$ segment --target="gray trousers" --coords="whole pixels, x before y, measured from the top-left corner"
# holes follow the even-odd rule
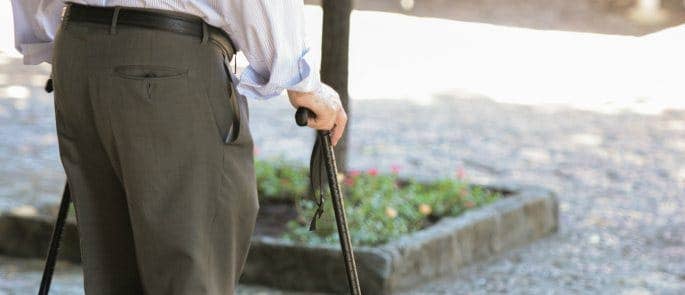
[[[234,55],[224,37],[205,34],[203,38],[164,31],[130,26],[74,22],[65,17],[56,35],[53,59],[53,73],[56,120],[60,155],[73,196],[79,231],[86,294],[233,294],[244,265],[259,208],[253,158],[253,142],[248,123],[247,99],[237,93],[226,71],[225,59]],[[237,138],[228,144],[224,139],[235,118],[239,123]]]

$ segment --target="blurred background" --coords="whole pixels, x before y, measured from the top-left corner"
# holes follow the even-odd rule
[[[459,0],[368,0],[354,1],[349,30],[349,122],[346,160],[347,170],[395,172],[404,177],[425,180],[461,173],[476,183],[504,180],[540,185],[556,191],[560,205],[560,231],[548,237],[418,286],[407,294],[477,294],[500,293],[531,294],[685,294],[685,99],[683,73],[685,66],[685,2],[678,0]],[[51,94],[43,92],[50,65],[24,66],[14,48],[11,8],[6,0],[0,6],[0,212],[31,212],[58,202],[65,177],[58,156]],[[313,134],[295,126],[292,115],[294,111],[284,95],[267,101],[250,101],[251,125],[258,159],[281,156],[302,164],[308,163]],[[0,294],[30,294],[38,284],[42,261],[4,255],[0,246]],[[60,264],[55,285],[56,294],[81,294],[81,276],[78,264]],[[323,13],[318,1],[305,1],[308,38],[315,49],[321,52]],[[241,292],[278,294],[282,291],[248,285]],[[246,65],[245,58],[239,58],[238,70]]]

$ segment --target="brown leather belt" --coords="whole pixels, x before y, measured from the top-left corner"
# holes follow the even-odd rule
[[[216,27],[207,24],[199,17],[189,14],[161,10],[159,9],[143,9],[131,7],[120,7],[116,20],[117,25],[127,25],[162,30],[199,37],[203,38],[203,23],[205,23],[209,35],[216,41],[220,42],[222,46],[231,46],[225,49],[230,50],[229,57],[235,54],[235,47],[232,41],[225,31]],[[68,2],[63,16],[63,20],[78,22],[89,22],[105,24],[112,24],[115,13],[116,7],[89,6],[70,2]]]

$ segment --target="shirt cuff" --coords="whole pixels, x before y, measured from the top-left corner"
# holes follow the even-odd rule
[[[20,44],[18,49],[22,53],[23,57],[23,65],[37,65],[43,62],[52,63],[52,54],[54,42],[45,42],[43,43],[30,43]]]
[[[310,92],[319,88],[321,83],[320,79],[320,75],[313,65],[315,65],[314,56],[309,49],[297,60],[298,71],[296,77],[280,77],[276,74],[272,74],[269,78],[261,75],[249,66],[244,70],[237,85],[237,89],[239,93],[248,97],[259,100],[265,100],[279,95],[286,89],[304,92]],[[276,73],[283,72],[283,69],[272,69],[272,73]]]

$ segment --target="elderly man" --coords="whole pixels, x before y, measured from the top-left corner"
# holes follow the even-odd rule
[[[316,129],[332,129],[333,145],[342,137],[347,119],[336,92],[321,82],[305,39],[302,0],[168,0],[74,0],[66,3],[60,0],[13,0],[16,47],[24,56],[24,64],[51,63],[59,150],[72,194],[78,222],[86,294],[233,294],[247,255],[258,209],[253,156],[253,146],[246,98],[263,99],[274,97],[286,90],[293,107],[308,107],[317,116],[309,120],[309,126]],[[238,49],[244,53],[250,64],[238,79],[230,70],[230,62]]]

